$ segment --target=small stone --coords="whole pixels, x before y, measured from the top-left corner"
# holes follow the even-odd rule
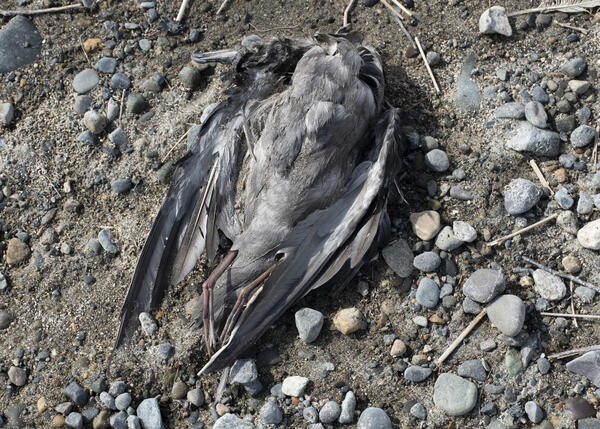
[[[114,400],[114,404],[117,410],[124,411],[131,405],[132,399],[131,394],[127,392],[126,392],[119,394]]]
[[[17,238],[11,238],[8,242],[6,253],[6,263],[9,265],[18,265],[25,261],[29,258],[31,252],[29,248],[26,243]]]
[[[566,76],[572,79],[577,77],[583,73],[587,66],[586,59],[579,57],[569,61],[561,66],[560,69]]]
[[[130,429],[142,429],[141,422],[141,420],[135,415],[128,415],[127,420],[126,418],[127,428]]]
[[[505,8],[500,6],[493,6],[482,13],[479,20],[479,32],[485,34],[500,34],[509,37],[512,35],[512,31]]]
[[[186,384],[184,382],[180,381],[176,381],[173,385],[171,391],[171,395],[172,399],[179,400],[184,398],[187,394],[188,388]]]
[[[89,399],[89,390],[82,388],[75,380],[66,387],[65,392],[66,396],[74,402],[77,406],[82,407],[86,405]]]
[[[55,416],[54,416],[51,423],[52,425],[52,427],[57,428],[63,427],[65,424],[66,419],[65,418],[63,415],[57,415]]]
[[[581,125],[571,132],[570,140],[573,147],[577,148],[584,147],[591,143],[595,138],[596,134],[596,130],[592,127],[587,125]]]
[[[250,395],[254,395],[260,392],[263,386],[258,378],[258,372],[256,366],[256,362],[252,359],[237,359],[231,368],[229,379],[231,384],[241,384]]]
[[[136,413],[140,420],[144,429],[165,429],[162,421],[161,414],[158,402],[155,398],[148,398],[143,400],[137,408]]]
[[[518,215],[527,212],[536,205],[541,196],[542,192],[537,186],[527,179],[517,178],[519,179],[513,179],[505,189],[504,200],[504,205],[508,213],[512,215]]]
[[[412,382],[417,383],[421,382],[425,380],[432,374],[432,370],[430,368],[426,368],[419,366],[415,365],[413,366],[409,366],[404,372],[404,378]]]
[[[111,188],[115,193],[120,194],[125,194],[127,193],[132,189],[133,185],[130,179],[126,178],[122,178],[124,179],[117,179],[111,182]]]
[[[335,316],[333,320],[334,325],[336,329],[345,335],[355,332],[363,328],[364,322],[363,317],[360,311],[357,308],[353,307],[351,308],[343,309],[338,312]]]
[[[425,154],[425,163],[427,167],[436,172],[444,172],[449,169],[450,163],[447,154],[443,151],[439,149],[433,149]]]
[[[233,414],[229,413],[226,413],[217,420],[214,425],[212,429],[254,429],[255,427],[251,422],[241,419]],[[143,429],[146,429],[145,425]]]
[[[92,98],[88,95],[77,95],[75,98],[74,109],[78,114],[82,115],[89,110],[92,104]]]
[[[79,429],[83,428],[83,417],[80,413],[76,412],[71,412],[66,418],[65,423],[70,427],[74,429]]]
[[[45,398],[44,397],[40,397],[37,402],[36,404],[38,413],[42,413],[46,411],[47,409],[47,402]]]
[[[98,135],[102,133],[108,124],[108,120],[105,116],[100,113],[93,110],[89,110],[84,114],[83,121],[86,128],[93,134]]]
[[[400,277],[405,278],[409,277],[413,270],[413,263],[414,257],[411,249],[406,240],[401,239],[393,242],[383,249],[382,254],[383,257],[388,266]]]
[[[110,88],[114,90],[121,90],[130,88],[131,85],[131,81],[128,76],[123,73],[116,73],[111,77],[110,84]]]
[[[127,148],[129,142],[128,139],[127,135],[124,130],[120,127],[119,127],[114,130],[108,135],[109,140],[117,146],[124,150]]]
[[[577,220],[576,215],[572,212],[568,210],[563,210],[558,216],[556,222],[559,227],[570,234],[576,235],[578,229],[577,224]],[[568,208],[572,203],[572,198],[559,188],[559,190],[555,193],[555,198],[561,207],[565,207]],[[559,198],[556,198],[557,194]]]
[[[584,94],[589,90],[590,86],[589,82],[580,80],[569,80],[568,85],[569,89],[578,96],[580,96]]]
[[[309,383],[309,379],[304,377],[298,376],[289,376],[284,379],[282,386],[282,393],[287,396],[300,397],[303,395],[305,389]]]
[[[519,102],[510,102],[504,104],[500,106],[496,109],[495,114],[496,118],[503,119],[522,119],[525,115],[525,108],[523,104]]]
[[[72,403],[70,402],[64,402],[55,406],[54,410],[59,413],[63,415],[68,415],[73,409],[74,408]]]
[[[456,184],[458,185],[453,185],[450,189],[449,195],[453,198],[462,201],[469,201],[473,199],[473,195],[471,191],[466,188],[464,184]]]
[[[572,360],[566,364],[566,368],[570,371],[583,376],[590,380],[596,387],[600,387],[600,351],[590,351],[579,357]]]
[[[138,45],[142,51],[146,52],[150,50],[152,46],[152,42],[150,40],[146,39],[142,39],[138,41]]]
[[[594,416],[597,415],[593,405],[583,398],[579,397],[575,397],[573,398],[568,398],[565,402],[565,408],[573,413],[573,417],[577,420]],[[578,429],[579,427],[582,425],[578,425]]]
[[[505,357],[504,364],[508,373],[513,376],[515,376],[522,371],[522,363],[519,352],[514,349],[510,349],[506,352]]]
[[[425,420],[427,416],[427,414],[425,408],[422,404],[419,403],[415,403],[410,409],[410,414],[417,418],[421,420]]]
[[[439,296],[440,292],[439,288],[435,282],[431,278],[425,277],[420,280],[416,293],[416,299],[418,303],[425,307],[430,308],[435,308],[439,301]]]
[[[380,408],[371,407],[367,408],[361,413],[357,423],[356,429],[392,429],[392,425],[391,421],[385,412],[385,411]]]
[[[549,301],[554,301],[561,300],[566,294],[566,288],[563,281],[558,277],[541,269],[537,269],[533,272],[533,276],[535,283],[535,291],[543,298]]]
[[[282,422],[283,416],[281,411],[278,406],[274,400],[269,400],[261,407],[260,412],[260,419],[261,423],[266,424],[278,424]]]
[[[558,155],[560,151],[560,138],[558,133],[543,129],[538,128],[526,121],[522,121],[512,138],[507,142],[507,146],[512,149],[519,152],[529,152],[541,156],[554,157]]]
[[[111,254],[115,254],[118,250],[117,246],[113,243],[113,236],[111,231],[107,229],[102,229],[98,234],[98,240],[102,247],[105,251]]]
[[[565,270],[566,271],[571,274],[577,274],[581,269],[581,264],[577,258],[572,255],[568,255],[563,258],[561,262]]]
[[[329,424],[333,423],[337,420],[340,415],[341,411],[340,405],[333,401],[329,401],[324,404],[319,412],[319,417],[321,422],[325,424]]]
[[[319,415],[317,410],[313,407],[308,407],[303,410],[303,417],[310,423],[314,423],[318,422],[319,418]]]
[[[435,244],[440,250],[447,251],[451,251],[456,249],[461,246],[463,242],[455,236],[452,227],[446,225],[439,233],[436,239]]]
[[[575,294],[582,302],[587,304],[592,303],[593,299],[595,295],[595,290],[584,286],[580,286],[575,289]]]
[[[525,106],[525,117],[530,123],[538,128],[546,128],[547,124],[547,115],[542,104],[536,101],[529,101]]]
[[[577,213],[581,215],[587,215],[593,212],[594,205],[593,198],[588,193],[584,192],[580,192],[577,207]]]
[[[321,312],[308,308],[304,308],[295,312],[295,321],[299,336],[304,343],[310,343],[316,340],[320,332],[323,325],[323,315]]]
[[[76,74],[73,80],[73,88],[77,93],[82,94],[86,93],[95,88],[99,81],[99,77],[95,70],[91,69],[86,69]]]
[[[109,410],[116,410],[115,400],[113,396],[109,393],[105,391],[100,393],[99,398],[100,402],[104,408],[108,409]]]
[[[475,384],[456,375],[448,373],[441,373],[438,377],[434,386],[434,404],[451,416],[458,416],[466,414],[473,409],[477,401],[477,388]]]
[[[441,56],[438,52],[432,51],[428,51],[426,55],[427,60],[429,64],[431,67],[435,67],[441,64]]]
[[[492,269],[479,269],[472,274],[465,282],[462,289],[464,295],[476,302],[481,303],[487,303],[491,301],[497,296],[505,290],[505,282],[503,274],[501,271]]]
[[[109,429],[110,427],[110,412],[106,410],[102,410],[94,417],[92,425],[93,429]]]
[[[532,401],[528,401],[525,405],[525,411],[530,421],[536,424],[540,422],[543,418],[543,414],[544,415],[542,410],[536,403]]]
[[[341,412],[339,417],[338,422],[342,424],[352,424],[354,417],[354,413],[356,406],[356,398],[353,391],[347,391],[341,406]]]
[[[526,310],[525,305],[521,299],[514,295],[503,295],[487,306],[487,314],[490,321],[493,324],[504,334],[508,336],[513,337],[520,333],[524,323]]]
[[[11,366],[7,373],[10,382],[16,386],[20,387],[25,385],[27,381],[27,373],[25,369],[13,366]]]
[[[197,407],[199,407],[203,405],[205,401],[205,397],[202,390],[198,388],[190,390],[187,393],[187,400],[193,405]]]
[[[477,237],[477,233],[475,229],[468,223],[463,221],[453,221],[453,232],[455,237],[459,240],[466,242],[471,242],[475,241]]]
[[[417,237],[424,241],[428,241],[434,238],[440,230],[441,228],[440,216],[438,212],[431,210],[421,212],[413,213],[409,217],[413,231]]]
[[[577,238],[581,246],[588,249],[596,250],[600,250],[600,218],[584,225],[577,233]]]
[[[542,104],[545,105],[549,103],[549,97],[545,90],[541,87],[539,86],[535,86],[533,90],[531,95],[532,95],[533,100]]]
[[[201,85],[203,80],[202,77],[202,72],[197,68],[188,66],[184,66],[181,70],[179,74],[179,78],[183,86],[188,89],[193,90],[197,89]]]
[[[463,311],[467,314],[479,314],[481,311],[481,307],[478,303],[467,297],[466,296],[462,303]]]
[[[400,357],[404,355],[406,353],[407,349],[406,345],[402,340],[398,339],[395,339],[390,351],[390,354],[395,357]]]
[[[423,272],[428,273],[436,271],[441,264],[441,260],[438,254],[430,251],[431,252],[425,252],[416,256],[413,261],[413,266],[417,269]]]
[[[128,96],[126,106],[127,113],[132,114],[138,114],[143,112],[148,109],[149,105],[147,101],[141,94],[135,93],[130,93]]]
[[[98,140],[94,134],[93,134],[88,130],[86,130],[78,135],[76,140],[84,144],[92,146],[98,143]]]
[[[457,374],[462,377],[469,378],[473,379],[477,381],[484,382],[487,378],[487,373],[480,359],[472,359],[464,362],[457,368]]]
[[[113,74],[116,70],[117,62],[116,58],[104,57],[99,60],[98,60],[94,66],[94,68],[98,71],[102,73],[109,74]]]
[[[13,121],[15,116],[15,112],[14,107],[12,103],[4,102],[6,103],[0,103],[0,125],[6,126],[10,125]]]
[[[138,317],[143,331],[148,337],[153,337],[156,332],[158,328],[157,324],[153,318],[150,314],[146,312],[141,312]]]

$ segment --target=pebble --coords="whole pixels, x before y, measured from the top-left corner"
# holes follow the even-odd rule
[[[576,215],[572,212],[568,210],[563,210],[558,216],[556,222],[559,227],[570,234],[576,235],[577,231],[577,220]],[[567,194],[565,195],[566,191],[561,191],[560,186],[559,190],[555,193],[555,198],[561,207],[565,207],[568,208],[573,202],[572,198]],[[557,193],[559,198],[556,198]]]
[[[187,393],[187,400],[193,405],[197,407],[199,407],[203,405],[205,401],[205,397],[202,390],[200,388],[196,388],[196,389],[189,390]]]
[[[566,76],[572,79],[577,77],[583,73],[587,66],[587,61],[583,58],[579,57],[571,60],[561,66],[560,69]]]
[[[6,263],[9,265],[18,265],[27,260],[31,252],[27,244],[17,238],[11,238],[8,242],[6,253]]]
[[[507,146],[512,149],[519,152],[530,152],[539,156],[554,157],[560,153],[560,138],[558,133],[543,129],[538,128],[526,121],[522,121],[512,138],[507,142]]]
[[[276,402],[272,398],[261,407],[259,415],[260,415],[260,421],[264,424],[274,424],[276,425],[282,422],[283,417],[282,413]]]
[[[113,396],[109,393],[105,391],[104,391],[100,393],[99,398],[100,402],[104,408],[108,409],[109,410],[116,410],[115,400]]]
[[[548,104],[549,102],[549,97],[545,90],[541,87],[536,85],[533,89],[532,94],[531,94],[534,101],[538,102],[544,105]]]
[[[51,423],[52,427],[59,428],[64,426],[66,420],[64,416],[62,415],[57,415],[55,416],[54,416]]]
[[[319,416],[319,414],[315,407],[308,407],[303,410],[303,417],[310,423],[314,423],[318,422]]]
[[[404,355],[406,353],[407,349],[406,345],[403,341],[399,339],[395,339],[392,345],[390,352],[391,355],[396,357],[400,357]]]
[[[78,114],[83,115],[89,110],[92,104],[92,99],[89,95],[83,94],[85,95],[79,95],[75,96],[74,109]]]
[[[452,226],[454,235],[457,239],[466,242],[471,242],[475,241],[477,237],[477,233],[475,229],[468,223],[463,221],[454,221]]]
[[[504,198],[504,206],[508,213],[512,215],[518,215],[527,212],[537,204],[542,194],[541,189],[529,180],[521,178],[513,179],[505,189]]]
[[[577,425],[578,423],[578,429],[600,429],[600,420],[596,418],[590,418],[592,417],[578,420]],[[554,429],[547,426],[543,428],[540,429]]]
[[[110,83],[109,85],[111,89],[115,90],[119,90],[128,89],[131,85],[131,81],[128,76],[123,73],[115,73],[111,78]]]
[[[116,71],[117,61],[115,58],[108,57],[104,57],[99,60],[98,60],[94,66],[95,67],[93,68],[102,73],[108,74],[112,74]]]
[[[429,252],[425,252],[416,256],[413,261],[413,266],[417,269],[423,272],[428,273],[433,272],[437,270],[441,263],[441,259],[437,253],[430,251]]]
[[[16,386],[20,387],[25,385],[27,381],[27,374],[26,369],[14,366],[11,366],[7,373],[10,382]]]
[[[254,429],[255,427],[252,423],[245,420],[241,419],[233,414],[227,413],[220,417],[215,423],[212,429]],[[144,429],[148,429],[145,426]]]
[[[127,426],[128,429],[142,429],[140,418],[135,415],[129,415],[126,420]]]
[[[513,337],[520,333],[524,323],[525,319],[526,308],[524,303],[518,296],[506,294],[501,296],[493,302],[487,306],[487,314],[490,321],[493,324],[504,334]]]
[[[441,56],[438,52],[432,51],[428,51],[426,55],[427,60],[429,64],[431,67],[435,67],[441,64]]]
[[[127,392],[126,392],[119,394],[114,400],[114,404],[117,410],[121,410],[122,411],[127,410],[127,408],[131,405],[132,399],[131,394]]]
[[[580,80],[569,80],[568,85],[569,89],[578,96],[580,96],[584,94],[589,90],[590,86],[589,82]]]
[[[414,257],[411,249],[406,240],[401,239],[393,242],[383,249],[382,254],[383,257],[388,266],[401,278],[405,278],[409,277],[413,270],[413,261]]]
[[[464,184],[459,184],[457,185],[453,185],[450,189],[449,195],[453,198],[462,201],[469,201],[473,199],[473,195],[472,192],[467,189],[466,189]]]
[[[121,178],[123,179],[117,179],[111,182],[111,188],[115,193],[120,194],[126,194],[132,189],[133,185],[130,179],[126,178]]]
[[[577,358],[572,360],[566,364],[566,368],[570,371],[583,376],[590,380],[596,387],[600,387],[600,351],[590,351]]]
[[[561,208],[568,210],[574,203],[573,198],[569,194],[567,190],[564,186],[560,185],[555,193],[554,198]],[[576,222],[573,212],[568,212],[573,216],[573,220]],[[575,229],[572,233],[576,233],[576,227]]]
[[[76,140],[84,144],[90,145],[94,145],[98,143],[98,141],[94,134],[93,134],[88,130],[86,130],[78,135]]]
[[[73,404],[70,402],[64,402],[55,406],[54,409],[57,412],[63,415],[68,415],[73,409]]]
[[[447,154],[443,151],[439,149],[433,149],[425,154],[425,163],[429,169],[439,173],[444,172],[449,169],[450,163]]]
[[[316,310],[308,308],[302,308],[295,313],[295,323],[300,339],[307,344],[316,340],[320,333],[323,325],[323,314]]]
[[[11,124],[14,119],[15,114],[14,107],[12,103],[4,102],[6,103],[0,103],[0,124],[4,126],[7,126]]]
[[[392,425],[391,421],[385,412],[385,411],[380,408],[370,407],[362,411],[358,420],[357,424],[356,429],[392,429]]]
[[[127,98],[126,107],[127,113],[134,114],[138,114],[143,112],[148,109],[149,105],[147,101],[141,94],[135,93],[130,93]]]
[[[463,310],[465,313],[470,314],[479,314],[481,311],[481,307],[478,303],[467,297],[465,297],[462,304]]]
[[[202,77],[202,71],[194,67],[186,66],[181,69],[179,74],[179,78],[183,86],[188,89],[193,90],[197,89],[201,85],[203,80]]]
[[[473,379],[477,381],[484,382],[487,378],[487,373],[480,359],[471,359],[466,361],[459,365],[457,369],[457,373],[459,376]]]
[[[86,69],[76,74],[73,80],[73,88],[76,92],[80,94],[84,94],[95,88],[99,81],[99,77],[95,70],[91,69]]]
[[[591,115],[591,111],[588,106],[583,106],[583,107],[579,109],[576,111],[576,115],[578,122],[582,124],[587,122],[590,119]]]
[[[496,118],[503,119],[520,119],[524,118],[525,114],[525,108],[523,104],[519,102],[511,102],[503,104],[496,109],[495,114]]]
[[[525,106],[525,116],[527,120],[533,125],[538,128],[546,128],[548,118],[543,106],[540,102],[536,101],[529,101]]]
[[[146,52],[150,50],[152,46],[152,42],[150,40],[146,39],[141,39],[140,41],[139,39],[138,45],[142,51]]]
[[[500,6],[494,6],[485,10],[480,17],[479,22],[479,32],[485,34],[500,34],[509,37],[512,35],[512,30],[505,8]]]
[[[88,402],[89,398],[89,390],[82,388],[75,380],[66,387],[65,392],[66,396],[74,402],[77,406],[81,407],[85,406]]]
[[[309,379],[304,377],[298,376],[291,376],[285,378],[282,384],[282,393],[287,396],[300,397],[303,395],[305,389],[309,383]]]
[[[558,277],[541,269],[537,269],[533,272],[533,276],[535,283],[534,287],[536,292],[543,298],[549,301],[556,301],[562,299],[566,294],[566,288],[563,281]]]
[[[600,219],[598,219],[585,224],[577,233],[577,238],[581,246],[588,249],[596,250],[600,250]]]
[[[594,202],[592,197],[586,192],[580,192],[577,207],[577,213],[581,215],[586,215],[592,213],[594,206]]]
[[[125,150],[128,145],[129,142],[128,137],[124,130],[120,127],[118,127],[109,134],[108,137],[111,142],[122,149]]]
[[[596,134],[596,130],[592,127],[587,125],[580,125],[571,133],[570,140],[573,147],[577,148],[584,147],[591,143],[594,139]]]
[[[458,416],[463,415],[471,411],[474,407],[477,401],[477,388],[474,383],[456,375],[448,373],[441,373],[438,377],[434,386],[434,404],[451,416]]]
[[[80,413],[76,412],[72,412],[66,417],[65,422],[68,426],[74,429],[79,429],[83,428],[84,420],[83,422],[83,417]]]
[[[231,368],[229,378],[230,384],[239,384],[243,386],[247,393],[253,396],[260,392],[263,387],[258,377],[258,373],[256,363],[253,359],[237,359]]]
[[[354,393],[351,390],[346,393],[341,405],[341,411],[339,417],[338,422],[342,424],[349,424],[353,422],[356,405],[356,398]]]
[[[345,335],[355,332],[359,330],[363,327],[364,323],[363,316],[361,312],[357,308],[353,307],[340,310],[334,317],[333,322],[336,329],[340,332]]]
[[[454,235],[453,228],[449,226],[445,226],[439,233],[436,239],[435,244],[440,250],[447,251],[451,251],[456,249],[464,243]]]
[[[532,401],[529,401],[525,403],[525,411],[530,421],[536,424],[540,422],[543,418],[544,414],[542,410],[536,403]]]
[[[440,292],[439,288],[435,282],[431,278],[425,277],[420,280],[416,293],[416,299],[419,304],[427,308],[435,308],[439,301],[439,296]]]
[[[103,249],[107,252],[111,254],[115,254],[118,250],[117,246],[113,242],[113,236],[111,231],[107,229],[102,229],[98,234],[98,240]]]
[[[421,420],[425,420],[427,416],[427,414],[425,408],[422,404],[419,403],[415,403],[410,409],[410,414],[417,418]]]
[[[327,401],[321,408],[319,412],[319,418],[321,422],[325,424],[329,424],[333,423],[337,420],[340,415],[341,411],[340,405],[333,401]]]
[[[596,292],[592,289],[584,286],[580,286],[575,289],[575,294],[582,302],[587,304],[592,303],[594,297]]]
[[[418,238],[425,241],[429,241],[435,237],[441,228],[440,216],[438,212],[431,210],[420,212],[412,213],[409,218],[413,231]]]
[[[127,386],[125,382],[121,381],[116,381],[112,383],[111,384],[109,389],[108,392],[115,397],[123,393],[127,390]]]
[[[84,114],[83,121],[85,126],[92,134],[98,135],[102,133],[108,124],[108,119],[102,114],[94,110],[89,110]]]
[[[175,400],[180,400],[186,397],[188,390],[188,389],[187,385],[183,382],[179,380],[173,384],[171,391],[171,398]]]
[[[404,372],[404,378],[412,382],[417,383],[421,382],[425,380],[432,374],[432,370],[429,368],[425,368],[417,365],[413,365],[408,367]]]
[[[462,289],[464,295],[469,298],[478,303],[487,303],[491,301],[497,296],[504,291],[506,286],[503,274],[501,271],[492,269],[479,269],[472,274],[465,282]]]
[[[92,424],[93,429],[106,429],[110,428],[110,412],[106,410],[101,410],[94,418]]]
[[[136,413],[140,420],[144,429],[164,429],[159,406],[157,399],[153,398],[148,398],[143,400],[137,408]]]
[[[512,348],[506,351],[504,362],[507,371],[510,375],[515,376],[520,373],[523,367],[519,352]]]
[[[588,401],[583,398],[579,397],[574,397],[572,398],[568,398],[565,402],[565,408],[572,412],[574,418],[577,420],[594,416],[597,414],[594,408]],[[580,428],[580,425],[577,426]]]
[[[143,331],[148,337],[153,337],[156,332],[158,327],[156,322],[150,314],[146,312],[141,312],[138,317]]]

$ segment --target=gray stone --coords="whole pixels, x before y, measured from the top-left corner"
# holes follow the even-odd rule
[[[88,130],[86,130],[78,135],[76,140],[84,144],[90,145],[94,145],[98,143],[98,141],[97,137]]]
[[[477,237],[477,233],[475,229],[468,223],[463,221],[454,221],[452,227],[454,235],[458,239],[464,242],[471,242],[475,241]]]
[[[525,116],[527,120],[533,125],[538,128],[546,128],[547,124],[547,115],[542,104],[536,101],[529,101],[525,106]]]
[[[425,380],[432,374],[432,370],[429,368],[425,368],[417,365],[413,365],[408,367],[404,372],[404,378],[412,382],[417,383],[421,382]]]
[[[96,71],[92,69],[86,69],[76,74],[73,80],[73,88],[76,92],[80,94],[84,94],[95,88],[99,81],[98,75]]]
[[[323,326],[323,315],[321,312],[308,308],[299,309],[295,314],[295,323],[299,336],[303,342],[310,343],[316,340]]]
[[[512,35],[512,31],[505,8],[500,6],[493,6],[482,13],[479,20],[479,32],[485,34],[500,34],[509,37]]]
[[[472,274],[465,282],[462,289],[464,295],[476,302],[481,303],[487,303],[491,301],[497,296],[505,290],[505,282],[503,274],[501,271],[492,269],[479,269]]]
[[[112,428],[117,429],[127,429],[127,420],[128,414],[124,411],[118,411],[120,412],[114,414],[110,416],[109,422]]]
[[[14,319],[14,318],[9,312],[2,310],[0,312],[0,330],[3,330],[8,328]]]
[[[309,379],[304,377],[298,376],[290,376],[285,378],[282,384],[282,393],[288,396],[292,396],[299,397],[303,395],[304,391],[308,384]]]
[[[92,99],[89,95],[85,94],[83,95],[76,95],[74,105],[74,109],[78,114],[82,115],[89,110],[92,104]]]
[[[109,134],[108,137],[111,142],[123,150],[125,150],[129,143],[128,137],[124,130],[120,127],[118,127]]]
[[[594,206],[594,202],[592,197],[586,192],[580,192],[577,207],[577,213],[581,215],[586,215],[592,213]]]
[[[595,295],[595,290],[584,286],[579,286],[574,291],[576,296],[584,303],[588,304],[592,302]]]
[[[229,379],[231,384],[239,384],[243,386],[247,393],[253,396],[260,392],[263,388],[262,384],[258,378],[258,373],[254,359],[237,359],[231,368]]]
[[[27,373],[26,369],[14,366],[11,366],[7,373],[9,379],[12,384],[19,387],[25,385],[27,381]]]
[[[85,112],[83,119],[83,123],[90,132],[97,135],[102,133],[108,124],[108,120],[105,116],[100,113],[93,110],[88,110],[90,111]]]
[[[193,405],[197,407],[199,407],[203,405],[205,401],[205,397],[202,390],[200,388],[196,388],[196,389],[189,390],[187,393],[187,400]]]
[[[484,382],[487,378],[487,373],[480,359],[472,359],[464,362],[457,368],[457,373],[459,376],[473,379],[477,381]]]
[[[182,84],[185,88],[193,90],[197,89],[201,85],[203,80],[202,77],[202,71],[194,67],[186,66],[181,69],[179,74],[179,78]]]
[[[150,40],[146,39],[142,39],[138,41],[138,45],[142,51],[146,52],[150,50],[152,46],[152,42]]]
[[[147,336],[152,337],[156,332],[158,328],[156,322],[150,314],[146,312],[141,312],[138,317],[143,331]]]
[[[0,103],[0,125],[7,126],[11,124],[14,120],[15,112],[13,104],[8,102],[4,103]]]
[[[441,373],[438,377],[434,386],[434,404],[451,416],[458,416],[466,414],[473,409],[477,401],[477,388],[475,384],[456,375],[448,373]]]
[[[254,429],[255,427],[252,423],[245,420],[241,419],[233,414],[229,413],[225,414],[216,421],[212,429]]]
[[[421,420],[425,420],[427,416],[427,414],[425,408],[422,404],[419,403],[415,403],[410,409],[410,414],[417,418]]]
[[[562,229],[570,234],[576,235],[578,229],[577,224],[577,218],[573,211],[565,210],[560,212],[556,220],[557,225]],[[555,193],[559,195],[556,200],[561,207],[570,207],[573,202],[572,198],[564,191],[561,191],[559,186],[559,190]]]
[[[440,292],[439,288],[435,282],[431,278],[425,277],[420,280],[416,293],[416,299],[418,303],[425,307],[430,308],[435,308],[439,301],[439,296]]]
[[[117,179],[111,182],[111,188],[115,193],[119,194],[123,194],[127,193],[132,189],[133,185],[130,179],[126,178],[121,178],[123,179]]]
[[[110,84],[110,88],[114,90],[119,90],[128,89],[131,85],[131,81],[128,76],[123,73],[116,73],[111,77]]]
[[[536,424],[540,422],[543,418],[544,414],[542,410],[536,403],[532,401],[528,401],[525,405],[525,411],[530,421]]]
[[[400,277],[405,278],[409,277],[413,270],[413,261],[414,257],[411,249],[406,240],[401,239],[393,242],[382,250],[382,255],[388,266]]]
[[[74,429],[79,429],[83,428],[84,423],[82,414],[81,414],[77,412],[72,412],[66,417],[65,421],[66,425]]]
[[[371,407],[367,408],[361,413],[357,423],[356,429],[392,429],[392,425],[391,421],[385,412],[385,411],[380,408]]]
[[[42,37],[32,21],[23,16],[19,15],[11,19],[0,31],[0,73],[7,73],[18,69],[35,61],[42,47]]]
[[[564,74],[570,78],[575,78],[582,74],[585,69],[586,69],[587,65],[585,58],[578,57],[569,61],[561,66],[560,69]]]
[[[558,155],[560,151],[560,138],[558,133],[551,131],[538,128],[526,121],[522,121],[512,138],[507,142],[507,146],[512,149],[519,152],[530,152],[539,156],[554,157]]]
[[[107,252],[111,254],[115,254],[118,250],[117,246],[113,242],[113,236],[111,231],[107,229],[102,229],[98,234],[98,240],[103,249]]]
[[[140,418],[135,415],[129,415],[126,420],[127,426],[128,429],[142,429]]]
[[[501,296],[493,302],[487,306],[487,314],[490,321],[493,324],[504,334],[513,337],[520,333],[524,323],[526,310],[525,305],[519,297],[507,294]]]
[[[586,81],[580,80],[569,80],[568,85],[569,89],[578,96],[582,96],[583,95],[588,91],[590,87],[590,83]]]
[[[585,224],[577,233],[577,238],[581,246],[588,249],[596,250],[600,250],[600,219],[598,219]]]
[[[261,407],[260,412],[260,421],[264,424],[278,424],[282,422],[283,416],[281,411],[277,404],[274,400],[269,400]]]
[[[117,62],[116,58],[104,57],[99,60],[98,60],[94,66],[95,67],[93,68],[102,73],[109,74],[113,74],[116,70]]]
[[[462,304],[463,310],[465,313],[470,314],[479,314],[481,311],[481,307],[479,304],[468,297],[465,297]]]
[[[114,400],[114,404],[117,410],[124,411],[131,405],[132,399],[131,394],[127,392],[126,392],[119,394]]]
[[[536,269],[533,273],[534,283],[535,281],[534,289],[541,297],[549,301],[554,301],[561,300],[566,294],[566,288],[563,281],[559,277],[540,269]]]
[[[429,51],[428,53],[427,51],[426,57],[428,62],[431,67],[435,67],[441,64],[441,55],[437,52],[433,51]]]
[[[510,102],[504,104],[500,106],[496,109],[495,114],[496,118],[503,119],[522,119],[525,115],[525,108],[523,104],[519,102]]]
[[[476,114],[479,110],[481,99],[480,91],[476,82],[470,78],[471,74],[475,69],[477,60],[475,55],[471,53],[466,59],[460,72],[457,82],[457,88],[455,101],[460,111],[466,114]]]
[[[319,412],[319,417],[321,422],[325,424],[330,424],[335,422],[339,418],[341,411],[340,405],[333,401],[329,401],[324,404]]]
[[[135,93],[130,93],[128,96],[126,106],[127,113],[134,114],[138,114],[143,112],[148,109],[149,105],[147,101],[141,94]]]
[[[518,178],[512,180],[506,188],[504,195],[504,206],[508,213],[512,215],[518,215],[527,212],[537,204],[542,194],[540,188],[527,179]]]
[[[308,407],[303,410],[303,417],[310,423],[317,423],[319,418],[319,414],[315,407]]]
[[[444,172],[449,169],[450,163],[447,154],[443,151],[439,149],[433,149],[425,154],[425,163],[428,168],[436,172]]]
[[[538,371],[542,374],[546,374],[549,372],[550,368],[550,363],[547,358],[543,357],[541,357],[537,360],[536,364],[538,368]]]
[[[121,381],[115,381],[110,384],[110,387],[108,392],[115,397],[123,393],[127,390],[127,386],[125,382]]]
[[[441,259],[437,253],[430,251],[429,252],[425,252],[416,256],[413,261],[413,266],[417,269],[423,272],[428,273],[433,272],[437,270],[441,263]]]
[[[570,371],[583,376],[590,380],[596,387],[600,387],[600,351],[597,350],[588,352],[581,356],[572,360],[566,364],[566,368]]]
[[[582,107],[576,111],[576,116],[579,123],[582,124],[586,123],[591,117],[591,111],[588,106],[584,106]]]
[[[577,148],[584,147],[593,142],[596,134],[596,130],[592,127],[587,125],[581,125],[571,132],[570,140],[573,147]]]
[[[157,399],[153,398],[147,398],[142,401],[137,408],[136,413],[140,420],[144,429],[164,429],[164,425],[162,421],[160,409]]]
[[[461,201],[468,201],[473,199],[473,195],[471,191],[467,189],[465,184],[458,184],[452,186],[449,193],[450,197],[454,198]]]
[[[463,244],[463,241],[457,238],[453,232],[453,228],[449,226],[445,226],[438,234],[436,239],[435,244],[440,250],[449,251],[455,250]]]
[[[356,406],[356,398],[353,391],[348,391],[345,396],[342,402],[341,407],[341,412],[339,417],[338,422],[342,424],[352,424],[354,417],[354,413]]]
[[[101,392],[99,396],[99,400],[103,407],[109,410],[116,410],[115,400],[113,396],[107,392],[103,391],[105,392]]]
[[[531,94],[534,101],[538,102],[544,105],[548,104],[549,100],[549,96],[543,88],[539,86],[535,86]]]
[[[65,391],[65,395],[74,402],[77,406],[82,407],[86,405],[89,399],[89,390],[82,388],[75,380],[66,387]]]

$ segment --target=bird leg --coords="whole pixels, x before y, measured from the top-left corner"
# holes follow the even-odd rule
[[[223,343],[224,339],[230,334],[234,324],[237,320],[244,304],[246,301],[250,293],[254,291],[262,282],[266,280],[277,266],[279,264],[273,264],[257,278],[242,289],[228,317],[220,337],[220,342]]]
[[[237,255],[238,251],[234,250],[227,253],[223,259],[212,272],[207,280],[203,284],[203,324],[204,338],[208,353],[211,354],[212,347],[216,345],[216,341],[214,329],[213,289],[216,282],[233,261]]]

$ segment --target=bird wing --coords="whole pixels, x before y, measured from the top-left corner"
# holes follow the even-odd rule
[[[391,109],[383,114],[375,129],[376,146],[371,161],[365,161],[356,167],[345,192],[340,198],[327,208],[315,211],[295,226],[279,249],[282,259],[271,275],[251,298],[244,312],[223,345],[202,369],[200,373],[212,372],[225,367],[251,344],[287,309],[311,290],[337,278],[346,277],[340,274],[346,269],[355,269],[362,262],[365,255],[371,249],[384,213],[388,182],[395,176],[400,164],[399,154],[401,142],[400,123],[397,109]]]

